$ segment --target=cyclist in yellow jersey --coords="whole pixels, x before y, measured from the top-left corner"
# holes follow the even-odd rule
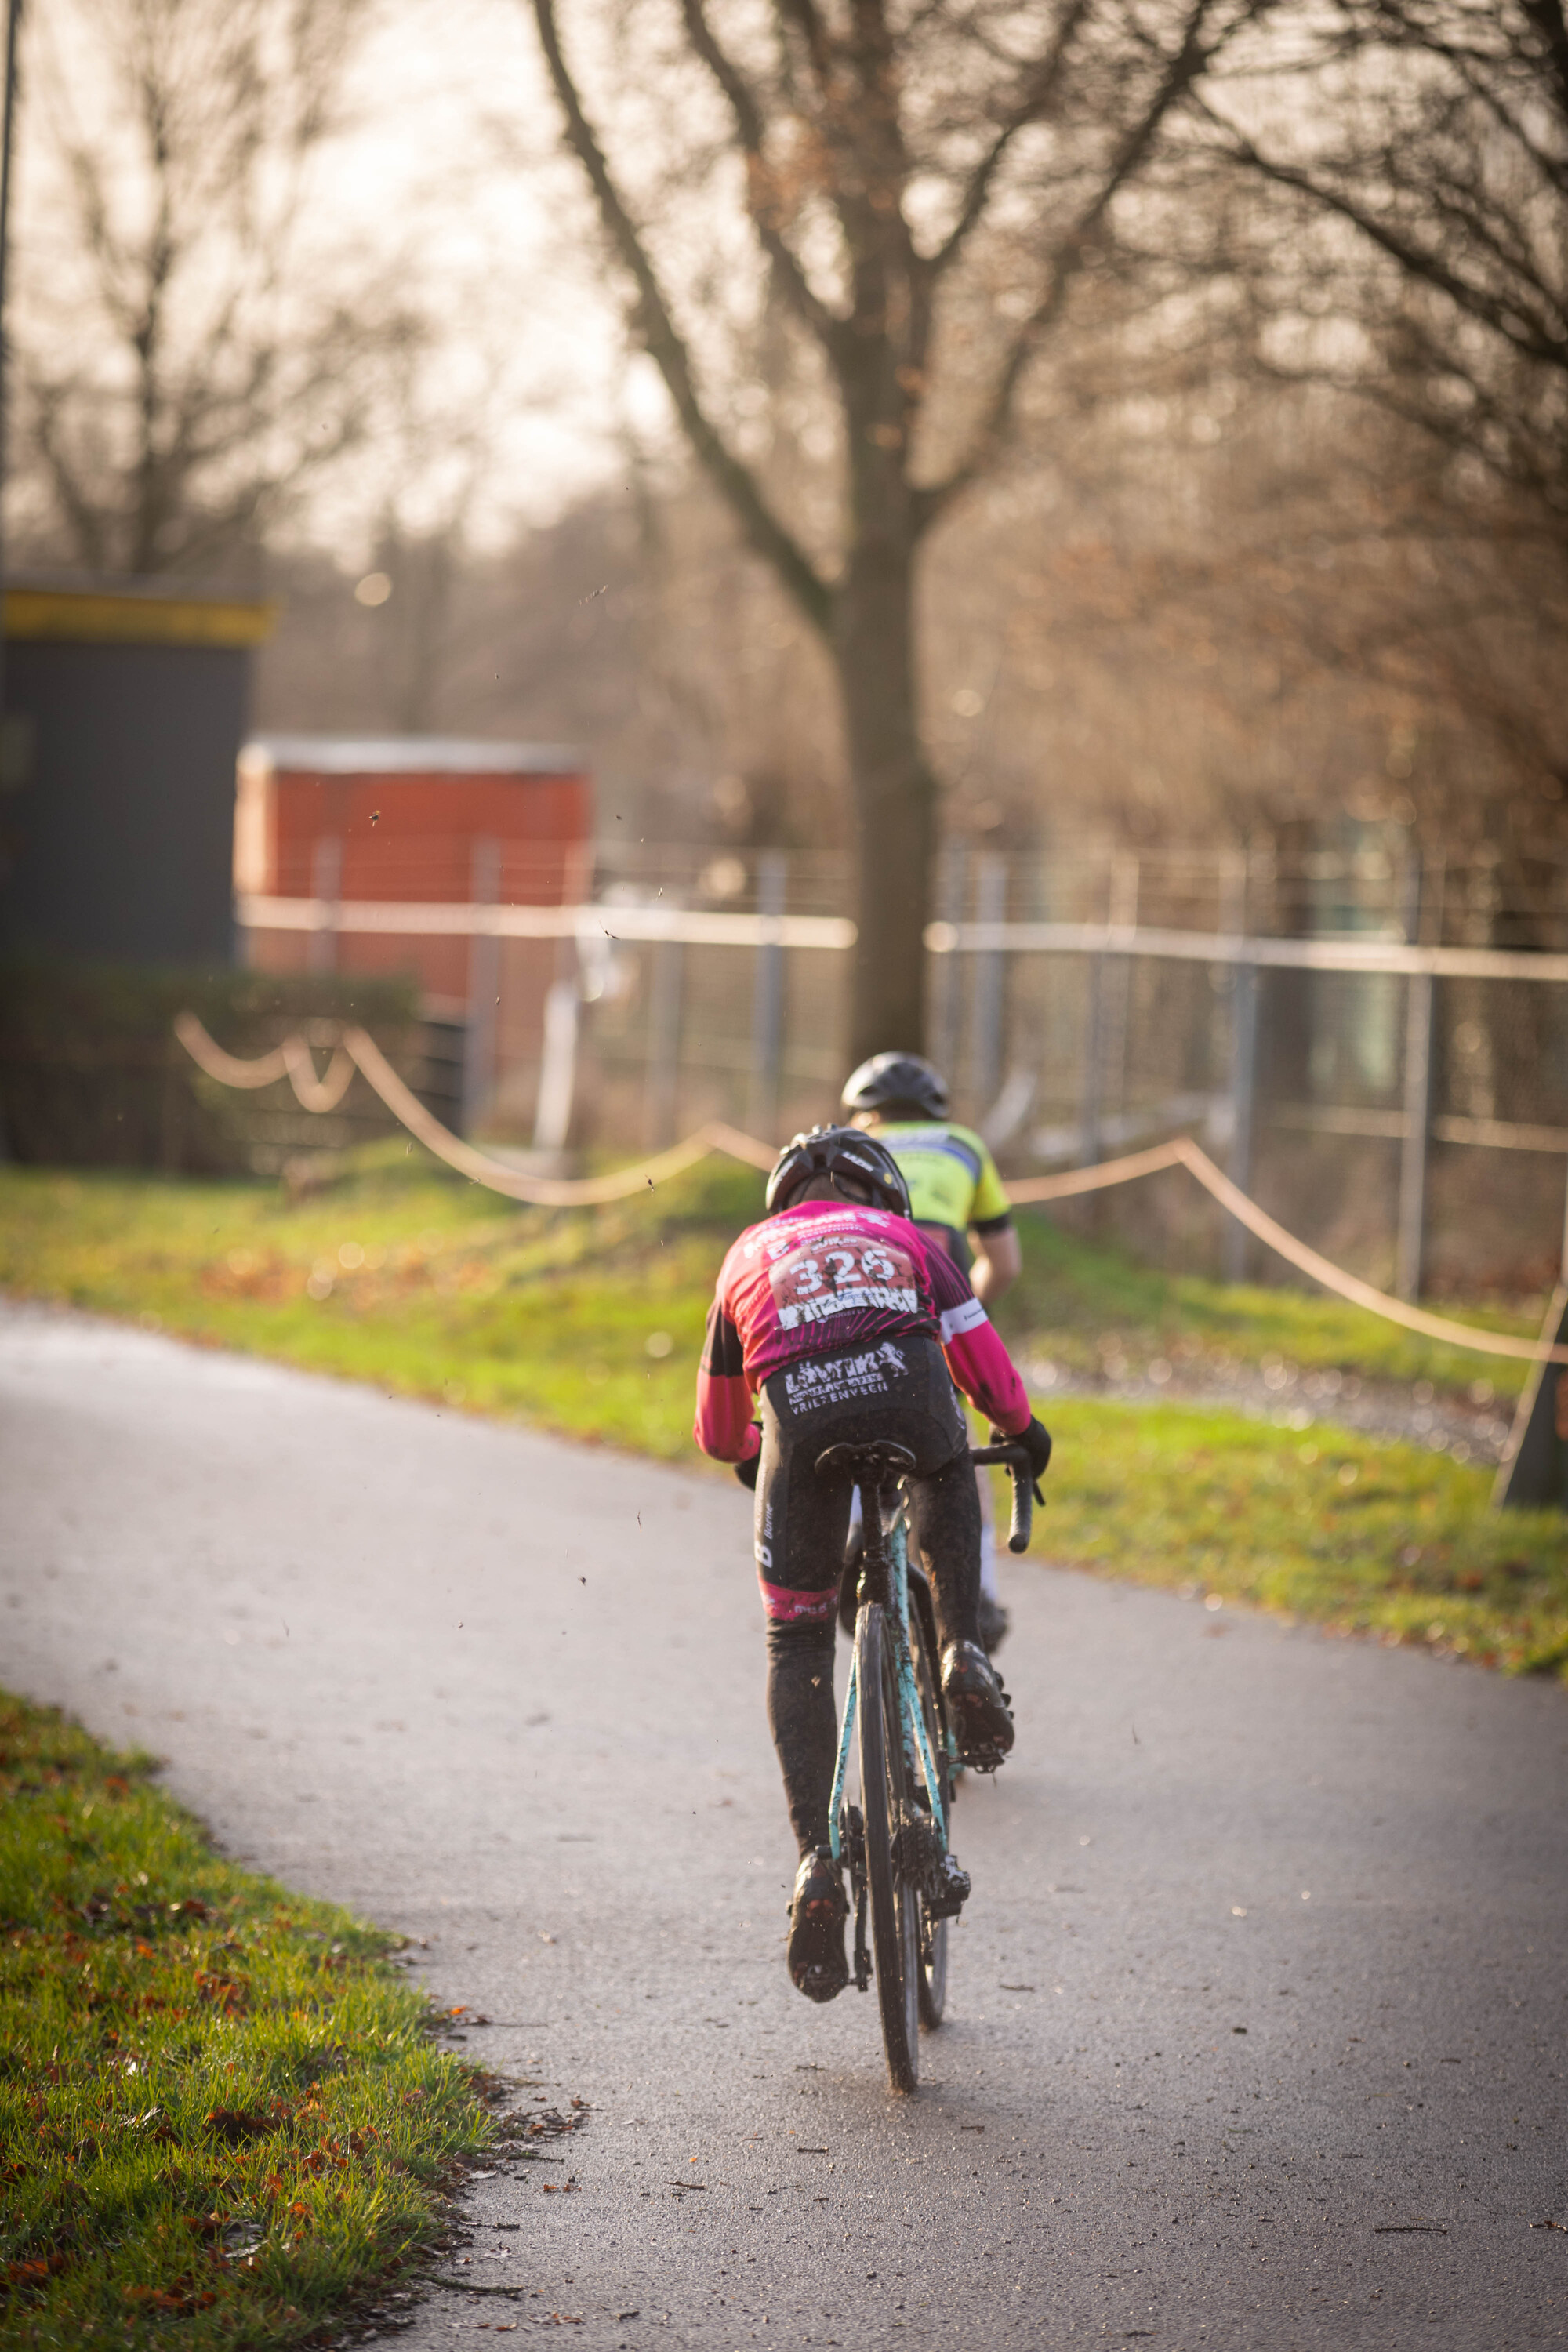
[[[975,1131],[948,1119],[949,1096],[945,1081],[931,1064],[917,1055],[890,1052],[873,1056],[853,1072],[843,1091],[842,1107],[853,1123],[873,1131],[896,1159],[910,1192],[912,1221],[940,1240],[969,1275],[975,1296],[990,1308],[1022,1271],[1021,1251],[1011,1209],[989,1149]],[[1008,1622],[999,1598],[994,1525],[987,1482],[980,1480],[984,1517],[980,1634],[988,1652],[997,1648]]]

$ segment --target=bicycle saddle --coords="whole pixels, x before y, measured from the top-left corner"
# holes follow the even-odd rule
[[[916,1457],[907,1447],[889,1442],[876,1441],[862,1444],[840,1444],[829,1447],[816,1457],[815,1467],[818,1475],[846,1475],[858,1484],[872,1483],[879,1485],[914,1473]]]

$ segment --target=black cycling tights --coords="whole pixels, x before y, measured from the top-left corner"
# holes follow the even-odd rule
[[[783,1776],[792,1827],[802,1853],[829,1843],[829,1802],[838,1740],[833,1678],[836,1618],[825,1622],[771,1622],[767,1628],[767,1704],[769,1722]],[[921,1557],[931,1567],[940,1639],[944,1649],[950,1641],[977,1638],[980,1514],[974,1475],[965,1454],[933,1475],[910,1481],[915,1532]]]

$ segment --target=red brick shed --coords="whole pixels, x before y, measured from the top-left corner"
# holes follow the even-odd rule
[[[574,903],[588,896],[592,878],[592,786],[580,755],[570,748],[455,739],[268,736],[252,740],[239,756],[235,879],[243,917],[260,900],[405,903],[479,901],[517,905]],[[348,971],[416,973],[428,1017],[469,1024],[468,1097],[470,1119],[496,1108],[495,1094],[526,1091],[538,1060],[544,996],[561,957],[554,942],[296,927],[266,919],[247,920],[244,947],[251,965],[276,971],[325,965]]]
[[[585,895],[590,881],[592,786],[579,754],[567,748],[451,739],[276,736],[256,739],[241,753],[236,879],[242,896],[393,902],[566,903]],[[417,970],[433,1009],[456,1013],[469,997],[468,944],[465,940],[345,933],[331,942],[337,966],[352,971]],[[268,930],[258,938],[252,959],[275,969],[305,962],[313,942],[308,934]]]

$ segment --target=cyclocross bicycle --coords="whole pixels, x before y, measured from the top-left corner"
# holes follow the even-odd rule
[[[951,1852],[951,1795],[959,1760],[942,1692],[934,1609],[928,1577],[910,1555],[908,1478],[915,1457],[897,1444],[831,1446],[816,1462],[818,1474],[849,1475],[859,1493],[863,1541],[854,1647],[830,1806],[830,1832],[835,1861],[848,1864],[855,1918],[855,1983],[864,1992],[875,1977],[889,2081],[896,2091],[912,2093],[919,2078],[919,2028],[939,2026],[945,2006],[948,1924],[970,1894],[970,1881]],[[975,1465],[1005,1465],[1014,1479],[1010,1549],[1026,1549],[1032,1517],[1033,1481],[1028,1456],[1018,1444],[998,1444],[971,1451]],[[858,1764],[860,1803],[846,1801],[852,1752]]]

